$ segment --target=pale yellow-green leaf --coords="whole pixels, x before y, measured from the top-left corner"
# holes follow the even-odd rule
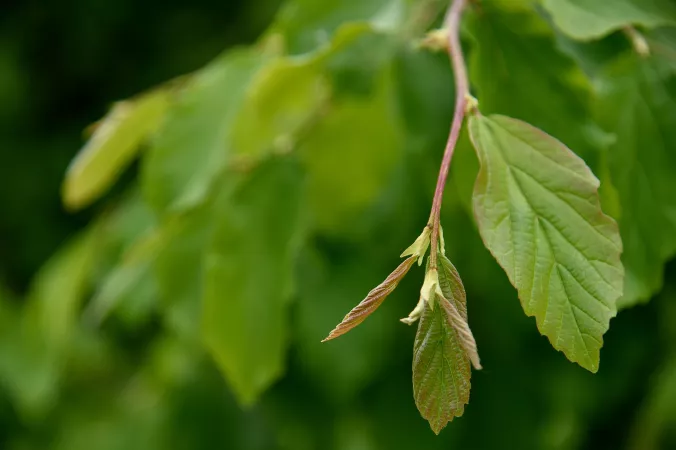
[[[68,169],[62,189],[63,201],[69,209],[79,209],[85,207],[106,192],[114,183],[120,174],[137,154],[142,144],[159,126],[169,105],[170,92],[165,89],[157,89],[136,98],[115,103],[108,114],[97,124],[89,141],[74,159]]]

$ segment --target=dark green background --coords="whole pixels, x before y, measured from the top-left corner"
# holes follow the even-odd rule
[[[397,251],[414,238],[428,206],[422,202],[395,206],[384,224],[373,224],[369,230],[381,230],[382,240],[359,248],[332,237],[315,237],[320,256],[310,251],[302,255],[299,295],[323,299],[322,304],[302,303],[292,306],[294,333],[287,374],[251,410],[241,410],[208,357],[185,369],[190,374],[168,384],[161,374],[145,382],[171,386],[158,390],[160,400],[144,404],[144,394],[133,391],[133,374],[147,365],[153,373],[150,348],[163,326],[155,316],[134,326],[112,320],[103,330],[113,348],[111,362],[83,379],[70,374],[53,411],[38,420],[21,416],[6,391],[0,390],[0,448],[15,450],[46,448],[69,449],[337,449],[341,450],[475,448],[561,449],[676,448],[675,408],[653,408],[653,396],[676,381],[656,378],[673,357],[676,322],[676,265],[666,266],[666,290],[649,303],[619,313],[604,339],[600,373],[593,375],[568,361],[537,333],[533,319],[524,316],[513,288],[482,246],[468,214],[446,214],[455,221],[446,228],[464,237],[450,240],[450,252],[467,288],[470,319],[485,369],[473,374],[471,400],[464,416],[452,423],[436,438],[415,408],[411,390],[411,348],[414,330],[395,322],[411,309],[422,275],[415,269],[375,318],[325,352],[316,342],[304,342],[303,337],[329,328],[396,264]],[[21,304],[33,274],[56,249],[101,211],[106,199],[77,214],[65,213],[58,194],[67,164],[83,143],[82,129],[103,115],[109,104],[168,79],[198,69],[227,47],[254,41],[272,19],[278,6],[276,0],[236,1],[148,1],[112,0],[47,2],[9,0],[0,9],[0,283],[13,303]],[[452,104],[440,98],[438,135],[429,135],[430,161],[439,160]],[[642,447],[640,437],[650,433],[652,425],[664,431],[658,447]],[[137,168],[133,166],[107,199],[115,199],[134,178]],[[417,104],[411,103],[407,112],[415,125]],[[412,63],[403,55],[399,64]]]

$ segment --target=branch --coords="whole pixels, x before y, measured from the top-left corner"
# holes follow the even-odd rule
[[[460,133],[466,111],[469,94],[469,85],[465,60],[460,43],[459,32],[461,16],[467,0],[453,0],[445,19],[445,25],[448,35],[448,51],[454,71],[456,92],[455,110],[437,181],[430,217],[428,225],[431,229],[430,267],[437,268],[438,243],[440,223],[440,213],[444,191],[452,158]]]

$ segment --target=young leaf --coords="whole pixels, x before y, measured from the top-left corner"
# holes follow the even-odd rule
[[[461,345],[470,359],[474,368],[478,370],[482,368],[481,366],[476,343],[473,335],[469,327],[467,314],[466,301],[466,293],[460,277],[456,269],[449,259],[444,255],[440,253],[439,258],[440,265],[439,272],[439,285],[444,297],[449,302],[442,302],[442,305],[446,310],[447,315]]]
[[[283,371],[287,341],[287,309],[292,293],[293,268],[303,229],[303,177],[297,165],[287,160],[274,159],[259,166],[240,183],[224,190],[216,201],[217,214],[214,232],[205,258],[202,322],[202,338],[242,404],[250,405]]]
[[[428,420],[433,431],[437,434],[455,417],[461,416],[469,399],[471,370],[469,358],[451,318],[453,307],[460,310],[457,306],[461,304],[464,311],[464,290],[461,286],[450,284],[458,295],[458,288],[462,290],[462,294],[452,298],[453,306],[448,300],[438,296],[436,300],[437,305],[433,310],[429,305],[425,305],[420,321],[414,344],[413,369],[413,388],[416,405],[422,416]]]
[[[623,261],[627,271],[624,294],[618,301],[618,307],[626,307],[648,299],[662,288],[663,264],[676,254],[676,187],[673,172],[676,162],[673,146],[676,139],[676,79],[669,68],[659,64],[655,59],[643,60],[634,57],[618,61],[602,74],[597,115],[599,122],[618,137],[609,149],[609,165],[612,181],[618,192],[622,214],[619,221],[624,246]]]
[[[481,164],[481,168],[476,182],[473,201],[476,218],[484,243],[506,272],[512,284],[517,288],[523,308],[528,316],[535,316],[539,331],[548,337],[554,348],[563,352],[572,361],[593,372],[597,371],[603,334],[608,330],[610,318],[616,314],[616,300],[622,294],[623,269],[620,259],[622,245],[616,223],[601,211],[597,191],[599,183],[585,163],[559,141],[522,121],[498,115],[487,117],[477,115],[470,118],[469,131]]]
[[[611,32],[626,26],[637,25],[648,27],[655,27],[665,25],[672,25],[676,23],[676,6],[668,0],[624,0],[602,1],[576,0],[543,0],[543,6],[548,11],[557,27],[570,36],[576,39],[583,40],[598,39]]]
[[[302,275],[302,283],[298,283],[298,294],[297,303],[294,307],[294,342],[297,360],[301,362],[304,371],[330,402],[343,403],[358,399],[363,389],[379,379],[380,374],[396,349],[398,324],[396,308],[386,308],[369,317],[368,322],[353,339],[337,340],[330,345],[320,342],[335,325],[336,318],[342,316],[354,306],[355,300],[373,287],[373,277],[382,275],[384,260],[389,259],[385,255],[363,249],[352,249],[347,262],[310,248],[300,258],[298,270]]]
[[[330,333],[322,342],[336,338],[348,332],[360,324],[381,305],[386,298],[394,291],[399,283],[404,277],[418,258],[417,253],[410,256],[405,260],[379,285],[368,293],[367,297],[349,312],[343,319]]]
[[[158,89],[133,99],[115,103],[108,114],[97,124],[94,132],[89,141],[72,162],[67,171],[62,190],[63,200],[66,206],[71,209],[82,209],[108,190],[120,174],[136,155],[143,141],[159,127],[169,105],[169,91]]]

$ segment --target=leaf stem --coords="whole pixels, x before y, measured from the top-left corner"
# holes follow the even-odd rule
[[[456,95],[455,109],[450,131],[443,156],[434,195],[430,218],[428,224],[431,228],[430,268],[437,268],[437,263],[438,242],[440,225],[440,213],[444,191],[452,158],[460,133],[466,112],[469,95],[469,85],[465,60],[460,43],[459,31],[461,18],[463,10],[466,5],[466,0],[453,0],[445,17],[445,25],[448,35],[448,51],[454,71]]]

